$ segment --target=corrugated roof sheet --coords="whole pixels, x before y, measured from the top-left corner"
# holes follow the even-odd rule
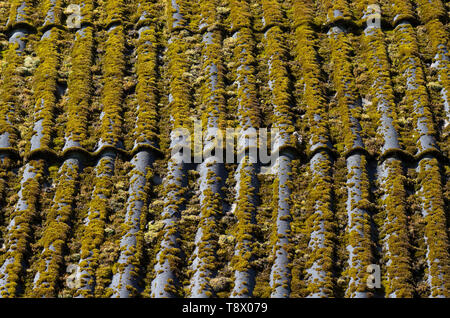
[[[1,297],[438,297],[450,297],[449,216],[449,159],[450,99],[449,3],[438,0],[351,1],[311,0],[151,0],[10,0],[0,2],[1,44],[0,119],[0,291]],[[239,135],[236,152],[226,149],[233,162],[221,160],[219,153],[208,151],[216,146],[217,135],[229,128],[250,129],[271,128],[279,129],[276,164],[271,167],[252,151],[261,146]],[[207,134],[191,152],[194,158],[203,152],[203,158],[192,163],[182,162],[180,150],[172,157],[180,128]],[[378,264],[382,287],[370,286]]]

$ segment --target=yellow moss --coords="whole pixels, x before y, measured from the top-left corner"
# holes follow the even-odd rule
[[[82,35],[77,34],[71,55],[72,61],[72,71],[69,75],[68,84],[68,102],[66,108],[67,115],[66,134],[66,138],[78,142],[83,146],[87,140],[87,134],[86,127],[92,90],[92,79],[91,68],[93,61],[93,56],[92,52],[93,46],[93,31],[92,27],[87,27],[82,30]]]
[[[409,250],[409,242],[407,230],[407,224],[405,200],[406,196],[404,185],[405,178],[402,172],[401,162],[394,159],[384,163],[387,171],[387,175],[384,179],[380,180],[380,186],[383,192],[383,196],[380,200],[381,212],[376,216],[376,220],[381,229],[380,233],[380,237],[384,244],[384,252],[382,260],[384,268],[382,279],[382,284],[387,295],[395,293],[397,297],[412,297],[413,293],[413,289],[411,284],[412,274],[410,266]]]
[[[9,133],[9,140],[11,147],[16,148],[17,132],[14,126],[17,116],[14,114],[17,107],[14,107],[18,100],[17,95],[18,91],[16,85],[19,83],[20,79],[17,69],[23,60],[23,58],[16,52],[17,44],[10,44],[3,54],[3,59],[4,63],[2,70],[2,80],[0,88],[1,97],[0,102],[0,134]]]
[[[12,258],[13,262],[6,267],[5,274],[8,276],[7,281],[6,288],[1,291],[3,297],[16,297],[17,289],[19,282],[21,282],[22,271],[26,253],[29,247],[29,240],[32,233],[32,222],[36,216],[36,212],[44,166],[44,161],[29,161],[30,172],[36,173],[35,177],[29,179],[21,185],[22,197],[23,202],[20,211],[17,206],[13,212],[10,219],[14,220],[14,224],[8,232],[6,244],[6,252],[3,256],[4,260]]]
[[[72,213],[72,203],[76,191],[78,174],[77,167],[70,164],[64,164],[58,174],[58,183],[53,201],[54,203],[48,212],[44,228],[44,232],[38,244],[46,251],[42,252],[37,263],[37,270],[40,276],[35,285],[37,287],[32,290],[30,296],[39,297],[55,297],[59,274],[60,267],[63,261],[62,257],[67,238],[70,232],[70,221]]]

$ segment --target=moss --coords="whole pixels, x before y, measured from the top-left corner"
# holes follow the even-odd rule
[[[105,55],[103,58],[103,88],[102,95],[103,115],[99,132],[100,140],[107,145],[118,146],[120,145],[122,118],[121,113],[123,97],[123,78],[125,66],[124,54],[125,46],[124,32],[122,24],[110,29],[106,42]]]
[[[403,102],[405,106],[404,114],[400,116],[409,116],[408,120],[412,122],[411,125],[406,125],[399,131],[403,133],[404,145],[410,145],[407,149],[414,149],[413,154],[419,154],[435,146],[423,148],[419,138],[425,135],[431,136],[435,135],[434,124],[432,120],[432,115],[429,107],[430,103],[425,83],[425,77],[422,69],[416,37],[412,26],[408,24],[399,26],[395,30],[395,40],[398,47],[398,58],[394,60],[394,64],[402,74],[402,84],[410,88],[404,91],[405,97]],[[421,134],[419,125],[425,125],[427,132]],[[411,104],[413,107],[411,113]]]
[[[448,71],[449,67],[448,50],[449,45],[448,32],[443,23],[446,15],[444,6],[442,2],[438,0],[429,2],[423,1],[418,1],[418,7],[419,15],[425,24],[426,34],[423,35],[425,39],[424,40],[426,47],[422,50],[430,52],[433,58],[433,62],[439,64],[437,68],[437,79],[442,87],[440,91],[439,106],[431,109],[439,121],[448,121],[449,114],[444,112],[441,105],[446,99],[447,103],[450,101],[450,76]],[[450,129],[448,125],[444,125],[442,137],[441,148],[448,155],[449,148],[448,150],[449,129]]]
[[[135,139],[135,144],[145,143],[149,143],[153,145],[157,145],[157,130],[156,126],[157,122],[157,89],[156,85],[157,77],[156,69],[157,61],[157,47],[158,43],[156,37],[155,29],[151,26],[150,29],[142,31],[138,41],[136,71],[137,69],[138,83],[136,88],[137,94],[137,105],[139,105],[136,118],[137,118],[134,131]]]
[[[122,22],[123,16],[126,9],[126,7],[123,0],[107,0],[104,5],[104,9],[107,15],[106,19],[104,22],[105,25],[110,25],[114,23]]]
[[[309,108],[305,115],[309,125],[309,131],[306,133],[310,135],[309,146],[309,155],[319,145],[328,147],[328,136],[327,113],[326,103],[323,92],[324,87],[321,81],[321,72],[315,47],[317,46],[317,40],[314,36],[314,32],[309,24],[300,24],[300,20],[298,26],[295,30],[295,36],[297,40],[295,48],[295,56],[300,65],[302,77],[301,85],[304,85],[303,103]],[[297,20],[305,19],[308,12],[305,8],[302,12],[299,8],[299,16],[294,18]]]
[[[270,94],[268,98],[273,113],[272,118],[272,127],[280,130],[280,136],[282,139],[281,146],[279,150],[282,154],[287,147],[295,148],[297,140],[293,139],[294,127],[292,117],[291,104],[292,100],[291,89],[291,81],[288,66],[286,62],[287,56],[287,40],[280,26],[285,24],[283,13],[281,6],[277,1],[262,1],[263,15],[267,29],[264,35],[264,48],[263,56],[266,60],[268,64],[267,77],[269,83]],[[290,245],[291,234],[290,230],[283,235],[277,227],[277,223],[290,224],[291,218],[290,210],[292,206],[289,196],[292,189],[292,185],[289,180],[281,185],[277,176],[271,185],[272,191],[271,203],[272,213],[272,228],[270,242],[271,249],[270,256],[273,262],[280,250],[287,252],[290,258],[293,246]],[[261,297],[268,297],[282,282],[285,289],[290,290],[291,281],[289,263],[286,268],[280,269],[289,273],[282,277],[276,273],[276,268],[272,266],[272,274],[275,278],[271,287],[267,281],[267,288],[259,285],[255,286],[255,293],[261,288]],[[282,215],[287,212],[280,210],[280,205],[287,203],[289,211],[287,215]],[[289,198],[285,198],[286,202],[281,202],[280,194],[285,197],[287,193]],[[287,239],[289,244],[281,244],[281,239]],[[257,281],[262,279],[262,277],[258,277]],[[268,277],[271,273],[266,273]]]
[[[230,27],[230,32],[235,32],[242,28],[251,28],[251,19],[250,14],[249,5],[248,1],[244,0],[230,0],[229,5],[230,11],[228,23],[227,23]]]
[[[296,141],[291,138],[286,138],[286,136],[292,136],[294,129],[292,117],[291,104],[292,97],[290,88],[291,86],[287,63],[285,62],[287,54],[286,46],[285,42],[286,40],[281,29],[277,25],[265,32],[265,50],[264,55],[270,64],[268,78],[273,88],[271,93],[270,100],[272,104],[273,113],[272,126],[274,128],[280,129],[280,134],[285,141],[284,146],[296,147]]]
[[[2,287],[1,292],[3,297],[15,297],[18,291],[19,284],[21,283],[21,274],[23,269],[22,264],[25,259],[25,255],[29,248],[29,240],[32,234],[32,224],[37,214],[38,200],[40,192],[40,186],[42,182],[44,166],[44,161],[30,161],[27,167],[29,172],[35,173],[35,176],[26,180],[21,186],[21,205],[16,207],[10,218],[14,225],[8,230],[7,239],[6,253],[2,256],[3,260],[12,259],[12,263],[6,267],[4,274],[7,275],[6,284]]]
[[[42,13],[41,15],[42,17],[43,15],[44,19],[43,25],[44,29],[48,29],[52,27],[53,26],[57,26],[61,27],[60,22],[61,22],[62,10],[63,1],[61,0],[45,0],[39,3],[39,5]]]
[[[306,276],[309,281],[305,291],[308,295],[321,294],[331,296],[333,295],[333,280],[331,275],[333,264],[332,260],[333,252],[333,241],[334,237],[333,214],[330,203],[332,196],[330,183],[331,181],[330,174],[329,159],[325,154],[325,161],[322,161],[311,167],[312,179],[308,186],[307,190],[309,194],[306,205],[309,217],[305,220],[305,233],[309,238],[308,248],[307,252],[309,256],[304,266],[308,269],[318,266],[318,271],[324,271],[324,275],[323,279],[315,280],[311,279],[307,273]],[[311,237],[314,231],[321,239]]]
[[[414,21],[415,17],[411,1],[405,0],[395,0],[391,5],[391,10],[390,14],[391,14],[393,20],[393,24],[395,25],[402,21]]]
[[[79,264],[81,270],[86,271],[86,278],[95,279],[95,272],[98,266],[100,247],[104,239],[104,230],[106,218],[108,214],[109,203],[107,199],[111,198],[113,185],[112,180],[113,170],[110,168],[114,167],[114,159],[110,157],[104,157],[98,161],[96,168],[96,176],[94,180],[95,185],[89,205],[88,213],[86,217],[81,240],[81,246],[80,250],[81,260]],[[86,289],[80,289],[76,291],[76,295],[82,295],[85,297],[93,296],[91,287]],[[80,287],[87,287],[87,283],[92,284],[92,281],[83,280]]]
[[[294,30],[304,25],[309,25],[310,27],[313,23],[314,15],[314,10],[312,1],[294,1],[290,11],[290,15],[292,20],[292,27]]]
[[[329,39],[331,50],[331,61],[333,69],[332,76],[334,87],[336,91],[337,104],[345,133],[340,132],[338,139],[343,139],[344,148],[341,150],[345,153],[348,153],[357,147],[355,142],[360,132],[358,127],[361,116],[361,111],[358,105],[360,98],[353,74],[353,66],[351,61],[351,57],[353,52],[352,45],[349,36],[343,32],[335,35],[330,35]]]
[[[67,120],[65,136],[68,140],[85,145],[87,140],[87,129],[86,125],[89,112],[89,106],[91,101],[92,87],[92,78],[91,67],[93,63],[93,31],[92,27],[87,27],[83,29],[82,34],[77,34],[71,54],[72,66],[68,81],[68,102],[66,108]]]
[[[50,32],[48,37],[41,39],[36,50],[37,55],[40,57],[41,62],[37,69],[33,79],[33,85],[35,105],[34,112],[34,122],[42,121],[42,136],[38,142],[38,148],[32,149],[33,151],[40,150],[52,150],[51,138],[54,127],[54,120],[53,116],[55,107],[57,86],[58,70],[60,59],[58,47],[58,41],[60,38],[60,31],[54,28],[46,32]]]
[[[398,132],[397,112],[391,78],[389,61],[386,48],[385,40],[383,32],[379,29],[372,28],[370,33],[365,34],[362,38],[363,51],[365,61],[367,68],[367,75],[369,79],[368,84],[370,86],[367,90],[366,99],[371,102],[371,107],[376,115],[373,119],[373,125],[381,127],[381,117],[384,116],[391,119],[394,129]],[[386,137],[379,127],[376,133],[376,138],[379,139],[379,143],[386,143]]]
[[[4,62],[2,69],[2,80],[0,90],[2,97],[0,101],[0,136],[7,132],[9,135],[9,142],[14,149],[17,145],[18,130],[14,126],[17,119],[14,115],[16,109],[14,106],[18,101],[16,85],[20,83],[20,77],[18,73],[18,68],[23,62],[23,57],[16,52],[17,44],[10,44],[3,54],[2,58]]]
[[[447,15],[445,7],[442,1],[440,0],[435,0],[427,1],[423,0],[419,0],[417,1],[418,7],[418,12],[420,17],[423,22],[427,23],[431,21],[431,20],[435,20],[446,17]]]
[[[352,167],[347,176],[347,180],[353,178],[352,174],[358,169],[362,169],[361,179],[359,180],[360,184],[357,188],[362,192],[360,200],[356,202],[350,199],[350,194],[347,200],[350,200],[350,205],[346,208],[351,211],[348,220],[348,234],[347,239],[348,245],[354,249],[354,253],[351,265],[345,273],[352,281],[357,283],[349,286],[346,292],[347,296],[353,295],[356,292],[368,292],[366,284],[369,275],[366,270],[368,265],[373,264],[373,259],[372,250],[373,244],[371,240],[371,228],[372,224],[369,212],[370,205],[369,184],[366,166],[366,158],[361,155],[361,160],[360,167]],[[352,187],[347,181],[348,191],[350,193]],[[354,268],[353,264],[358,264]]]
[[[401,162],[395,159],[390,159],[384,162],[386,173],[386,177],[380,180],[380,186],[383,192],[380,198],[380,213],[374,218],[380,228],[380,238],[383,242],[383,249],[384,253],[381,261],[385,269],[382,278],[382,284],[387,295],[395,294],[398,297],[412,297],[413,291],[411,283],[412,277],[410,262],[409,248],[410,244],[407,231],[406,232],[407,224],[406,208],[405,204],[406,194],[404,186],[405,177],[403,176]]]
[[[282,8],[282,4],[275,0],[261,0],[261,4],[263,11],[263,15],[265,27],[285,25],[285,23]]]
[[[168,45],[167,57],[169,61],[168,72],[171,78],[170,83],[170,89],[173,100],[167,105],[168,109],[171,109],[171,113],[173,117],[172,126],[174,128],[188,127],[187,116],[189,113],[186,101],[189,100],[189,88],[188,84],[184,79],[182,75],[188,70],[188,66],[185,54],[188,44],[176,35],[174,35],[172,44]]]
[[[334,283],[331,275],[333,248],[333,230],[332,225],[333,215],[330,204],[331,200],[330,158],[327,153],[329,149],[329,135],[327,110],[321,71],[316,49],[318,41],[312,28],[313,22],[312,10],[313,2],[295,2],[292,9],[295,28],[294,32],[296,39],[294,50],[295,58],[301,69],[301,79],[299,84],[303,86],[302,101],[307,106],[305,116],[309,127],[306,133],[310,136],[308,152],[310,156],[316,153],[320,153],[323,159],[318,160],[316,164],[311,163],[310,171],[312,175],[307,190],[309,195],[305,203],[305,208],[308,213],[302,232],[308,239],[306,255],[302,274],[307,282],[301,292],[305,295],[324,295],[329,296],[333,295]],[[311,279],[311,270],[324,271],[324,275],[318,279]],[[312,235],[317,235],[321,238],[314,239]],[[293,274],[297,272],[294,264]],[[294,279],[293,286],[298,283]],[[298,292],[293,290],[294,295]]]
[[[165,17],[167,22],[167,26],[170,31],[174,31],[182,29],[190,29],[191,25],[190,26],[191,18],[191,8],[192,4],[188,1],[184,0],[178,0],[174,1],[165,1],[166,8]]]
[[[247,28],[242,28],[236,33],[237,37],[233,51],[233,58],[236,62],[234,72],[233,72],[235,83],[238,87],[236,96],[237,100],[236,111],[238,113],[239,123],[238,127],[244,130],[250,128],[255,128],[259,127],[260,121],[256,91],[255,80],[255,69],[253,65],[255,63],[254,50],[254,41],[251,30]]]
[[[95,0],[74,0],[72,3],[80,5],[81,11],[81,19],[82,17],[81,23],[83,24],[84,23],[88,24],[94,22],[92,21],[94,16],[96,12],[94,9]]]
[[[203,133],[206,133],[206,128],[216,128],[221,129],[223,137],[225,135],[224,131],[225,127],[225,108],[224,71],[221,48],[222,37],[220,31],[212,31],[212,43],[206,43],[202,42],[202,54],[204,58],[204,61],[201,66],[201,73],[206,79],[202,82],[199,90],[200,92],[200,104],[202,108],[202,113]],[[207,17],[206,13],[203,14]]]
[[[43,250],[37,263],[37,270],[39,273],[39,278],[34,284],[31,295],[42,297],[55,297],[55,293],[57,288],[60,266],[61,266],[63,253],[70,230],[70,222],[72,214],[72,204],[78,183],[78,167],[69,163],[63,165],[58,173],[57,179],[59,180],[53,200],[54,203],[48,212],[42,236],[39,241],[39,245]]]
[[[175,8],[168,4],[165,18],[168,23],[168,27],[170,31],[165,58],[167,62],[166,69],[169,81],[168,88],[169,101],[163,111],[163,122],[166,127],[164,133],[170,134],[174,130],[178,128],[190,128],[189,118],[191,102],[191,83],[186,78],[191,62],[188,57],[188,51],[191,45],[187,39],[188,32],[182,28],[187,24],[188,15],[184,15],[186,8],[189,4],[185,2],[177,1],[182,17],[178,24],[174,26],[172,13]],[[153,268],[150,275],[152,279],[162,272],[156,272],[156,263],[162,264],[167,260],[169,265],[169,271],[175,275],[177,281],[167,281],[164,290],[168,293],[174,295],[182,295],[184,292],[178,282],[183,276],[181,269],[183,261],[179,247],[183,240],[179,237],[180,229],[183,220],[180,220],[181,212],[184,208],[186,201],[185,196],[187,189],[182,185],[188,180],[176,180],[171,170],[181,168],[169,158],[169,168],[161,195],[165,198],[161,219],[168,222],[161,232],[161,243],[159,243],[157,251],[152,251],[151,254],[156,256]],[[150,297],[158,297],[158,295],[151,294]],[[170,142],[166,134],[166,143]]]
[[[36,14],[33,14],[33,4],[34,4],[33,0],[13,0],[11,2],[9,16],[8,20],[7,25],[12,27],[18,24],[24,24],[33,28],[34,24],[33,22],[33,18],[36,18]]]
[[[430,297],[437,297],[441,296],[448,297],[448,293],[450,281],[446,274],[450,265],[448,251],[448,239],[445,226],[446,222],[446,218],[444,210],[444,204],[442,187],[441,182],[441,176],[438,163],[436,159],[422,159],[419,164],[419,171],[417,180],[419,189],[418,188],[419,201],[422,207],[422,214],[425,222],[424,231],[427,265],[426,273],[428,284],[430,288]]]
[[[241,165],[241,173],[239,181],[240,186],[237,195],[236,207],[234,212],[238,221],[235,231],[236,243],[235,250],[238,251],[231,262],[231,267],[237,271],[245,271],[251,269],[251,261],[253,256],[252,247],[254,243],[254,237],[256,228],[253,222],[255,207],[252,202],[252,198],[255,194],[256,189],[252,185],[251,181],[252,177],[251,173],[245,168],[251,165],[245,157]]]
[[[82,8],[82,30],[61,29],[50,39],[39,40],[42,32],[56,25],[35,29],[32,25],[41,26],[54,1],[9,1],[0,4],[0,22],[12,17],[0,37],[1,65],[0,94],[0,133],[9,132],[11,146],[0,150],[0,246],[0,265],[11,255],[21,262],[7,268],[9,284],[3,291],[18,296],[75,296],[74,273],[64,273],[65,266],[80,262],[95,281],[95,289],[85,296],[111,297],[110,280],[132,263],[131,278],[144,275],[144,293],[124,283],[133,296],[151,297],[156,264],[167,260],[176,279],[168,279],[164,289],[173,295],[188,296],[195,269],[204,280],[199,286],[207,297],[228,297],[232,291],[236,270],[256,271],[254,291],[247,284],[236,293],[268,298],[277,287],[291,288],[291,298],[318,295],[352,297],[357,292],[366,292],[367,263],[381,263],[383,288],[376,295],[429,297],[446,295],[448,263],[448,184],[448,128],[443,103],[447,97],[448,20],[445,1],[340,1],[219,0],[215,1],[111,1],[73,0]],[[136,200],[127,191],[138,173],[128,161],[140,151],[170,154],[170,131],[183,127],[192,131],[191,117],[202,118],[202,130],[211,127],[278,127],[285,133],[287,146],[280,149],[299,156],[292,163],[291,182],[282,185],[280,177],[260,176],[255,187],[257,168],[242,164],[250,170],[236,179],[236,164],[224,165],[229,177],[220,179],[212,172],[200,177],[190,165],[180,176],[166,170],[168,156],[145,173],[146,182],[164,180],[135,193],[141,197],[150,196],[135,223],[124,221],[128,209],[136,209]],[[289,252],[291,282],[269,282],[274,261],[282,248]],[[382,29],[364,33],[366,6],[377,3],[382,6]],[[39,162],[38,184],[24,184],[28,197],[19,196],[22,164]],[[381,127],[381,116],[393,118],[400,146],[383,150],[386,140]],[[96,175],[104,167],[91,166],[108,150],[117,153],[116,167],[109,177]],[[44,120],[44,134],[39,149],[28,151],[36,120]],[[6,41],[14,28],[27,28],[25,51]],[[63,162],[75,154],[83,155],[83,170],[70,169]],[[128,235],[136,228],[136,246],[121,250],[120,240]],[[385,166],[387,177],[379,182],[372,180],[380,164]],[[200,202],[199,185],[202,181],[209,188],[223,183],[221,191],[205,190]],[[289,222],[292,230],[279,234],[276,221]],[[311,279],[312,269],[326,269],[325,278]],[[424,134],[436,139],[437,147],[422,145]],[[357,154],[363,160],[355,167],[345,161]],[[288,202],[290,215],[283,215],[277,203]],[[35,204],[21,212],[17,199]],[[6,227],[11,219],[19,221],[24,227]],[[195,243],[195,233],[202,229],[204,241]],[[174,214],[172,226],[162,226],[170,217],[168,211]],[[196,256],[203,262],[197,269],[191,267]],[[355,187],[362,191],[361,198],[350,194]],[[290,198],[281,198],[286,188],[292,191]],[[117,262],[121,254],[127,257],[126,265]],[[236,214],[224,210],[236,203]],[[80,144],[64,150],[69,140]],[[39,271],[38,288],[34,288],[33,279]],[[352,265],[350,261],[347,246],[353,247]],[[174,244],[166,248],[164,241],[173,238]],[[94,149],[100,138],[106,146]],[[93,221],[87,227],[82,222],[91,217]],[[425,121],[428,133],[418,128]],[[25,3],[25,14],[19,13],[21,4]],[[213,170],[216,164],[210,163],[204,167]],[[273,278],[281,281],[281,274],[274,273]],[[68,90],[60,97],[67,80]],[[355,142],[361,135],[364,145]],[[235,196],[236,181],[241,187]],[[371,213],[376,222],[371,229]],[[288,245],[279,244],[288,237]]]

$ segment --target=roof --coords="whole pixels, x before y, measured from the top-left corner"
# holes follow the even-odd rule
[[[9,297],[450,297],[449,218],[449,137],[450,105],[449,4],[439,0],[350,1],[232,0],[103,0],[13,0],[0,2],[0,76],[0,296]],[[268,128],[271,157],[259,142]],[[232,138],[221,144],[221,135]],[[182,139],[187,132],[193,139]]]

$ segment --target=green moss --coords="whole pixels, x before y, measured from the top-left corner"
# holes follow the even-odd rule
[[[428,283],[431,290],[429,296],[434,297],[442,296],[448,297],[450,281],[447,275],[443,274],[448,272],[450,266],[449,261],[449,244],[445,225],[446,223],[446,218],[444,210],[444,202],[439,165],[436,159],[422,159],[419,164],[419,171],[417,180],[419,188],[418,193],[420,197],[420,202],[425,223],[424,232],[426,251],[426,257],[428,266],[425,272],[428,279]]]
[[[11,215],[11,220],[14,220],[14,224],[9,231],[6,249],[6,253],[2,257],[4,260],[12,258],[13,262],[6,267],[6,274],[8,275],[7,284],[5,285],[6,289],[1,289],[2,296],[7,297],[15,297],[18,291],[18,287],[21,282],[22,264],[24,262],[26,253],[29,248],[29,240],[32,234],[32,224],[37,214],[38,200],[40,193],[40,186],[42,182],[44,166],[44,161],[29,161],[30,171],[36,173],[35,177],[29,179],[21,185],[22,198],[27,206],[20,210],[16,208]]]
[[[1,95],[0,104],[0,134],[9,133],[10,135],[9,139],[12,147],[16,149],[18,133],[14,126],[17,116],[14,115],[16,109],[14,106],[18,101],[17,95],[18,91],[16,85],[20,83],[20,76],[18,73],[18,68],[23,62],[23,57],[16,52],[17,44],[10,44],[2,55],[3,66],[2,69],[2,80],[0,88]]]
[[[300,65],[302,77],[301,84],[304,85],[303,102],[308,108],[306,114],[306,120],[308,121],[309,131],[306,133],[310,136],[309,145],[315,145],[318,143],[322,143],[326,144],[328,139],[327,109],[323,91],[324,88],[321,82],[321,72],[315,49],[317,45],[317,40],[314,36],[314,32],[308,24],[300,24],[295,30],[295,34],[297,41],[295,49],[295,56]]]
[[[36,52],[39,57],[41,62],[37,69],[33,79],[33,87],[35,104],[34,113],[34,122],[42,121],[42,137],[39,142],[39,150],[50,150],[52,146],[51,141],[54,128],[54,113],[56,98],[58,71],[60,60],[59,50],[58,47],[60,36],[60,30],[54,28],[50,32],[49,37],[41,40],[36,48]]]
[[[105,46],[105,54],[103,58],[103,89],[102,94],[103,116],[99,130],[99,138],[105,143],[113,146],[117,146],[121,137],[121,128],[123,119],[121,114],[123,98],[123,78],[125,67],[124,53],[125,47],[124,31],[122,25],[119,25],[109,31]]]
[[[136,88],[137,94],[137,105],[139,105],[137,112],[137,119],[134,132],[136,144],[143,143],[147,143],[156,144],[157,138],[156,134],[157,132],[157,89],[156,85],[157,77],[156,69],[157,59],[157,45],[158,43],[156,37],[155,30],[152,26],[150,29],[142,32],[140,36],[137,48],[137,60],[136,67],[138,79],[138,83]]]
[[[67,164],[62,166],[56,179],[59,180],[53,200],[54,203],[48,211],[43,234],[39,241],[39,245],[45,252],[41,253],[38,261],[36,267],[39,274],[39,278],[31,292],[30,296],[38,297],[55,297],[58,281],[60,267],[63,261],[62,256],[70,230],[70,222],[72,214],[72,203],[77,190],[78,180],[78,167]]]
[[[410,244],[407,231],[406,198],[406,194],[404,185],[405,177],[403,176],[401,162],[398,160],[392,160],[384,163],[387,170],[387,177],[379,181],[383,194],[380,198],[380,212],[376,215],[375,220],[380,229],[380,238],[384,243],[384,252],[381,260],[384,265],[384,269],[382,277],[382,284],[386,293],[388,295],[395,293],[397,297],[412,297],[413,293],[413,289],[411,284],[412,278],[409,250]]]
[[[427,23],[431,21],[432,20],[436,20],[442,18],[446,18],[447,14],[445,7],[442,1],[440,0],[420,0],[416,1],[418,5],[418,11],[419,15],[423,22]]]
[[[75,40],[74,46],[71,53],[72,66],[68,81],[68,102],[66,106],[67,121],[65,137],[75,142],[79,142],[81,145],[85,145],[87,141],[87,119],[89,112],[89,106],[91,101],[92,87],[92,78],[91,67],[93,63],[93,31],[92,27],[87,27],[83,29],[83,36],[78,35]]]
[[[36,19],[36,13],[33,9],[34,0],[12,0],[11,2],[8,22],[8,26],[14,26],[19,23],[25,24],[32,27],[34,26],[33,20]]]

